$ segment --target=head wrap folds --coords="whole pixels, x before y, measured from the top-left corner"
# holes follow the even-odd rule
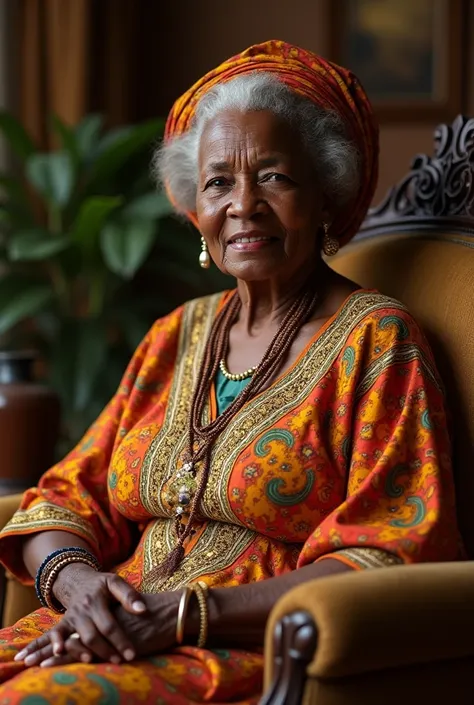
[[[165,133],[165,140],[175,137],[187,131],[191,125],[199,100],[217,84],[254,71],[263,71],[272,73],[296,93],[310,100],[320,107],[336,112],[343,119],[348,135],[356,144],[361,156],[361,180],[356,200],[338,213],[332,225],[331,234],[338,238],[342,246],[358,231],[373,198],[378,174],[378,130],[371,106],[364,90],[357,78],[349,71],[310,52],[279,40],[271,40],[260,44],[252,46],[241,53],[227,60],[204,76],[176,101],[168,117]],[[189,219],[196,225],[196,213],[188,213]]]

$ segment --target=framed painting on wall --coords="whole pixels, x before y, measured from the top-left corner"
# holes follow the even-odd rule
[[[331,59],[353,71],[364,85],[380,119],[384,121],[417,120],[442,120],[454,118],[463,108],[463,90],[464,48],[463,13],[466,0],[330,0],[331,18]]]

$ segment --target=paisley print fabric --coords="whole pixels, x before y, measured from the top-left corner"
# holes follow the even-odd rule
[[[148,575],[174,545],[173,521],[178,471],[183,463],[187,412],[212,322],[227,293],[195,300],[155,323],[131,361],[117,393],[75,450],[43,476],[38,486],[26,492],[20,509],[0,534],[0,559],[22,582],[32,583],[21,558],[21,538],[38,531],[62,528],[86,539],[103,563],[145,593],[178,588],[191,580],[204,580],[211,586],[233,586],[265,579],[331,557],[360,570],[400,563],[452,560],[462,555],[456,523],[450,452],[442,389],[428,346],[416,323],[400,303],[370,290],[354,292],[300,354],[296,362],[236,415],[213,447],[211,476],[200,509],[200,522],[186,546],[186,555],[175,575],[154,583]],[[114,703],[257,702],[261,687],[262,655],[240,651],[212,651],[184,648],[130,665],[78,664],[58,669],[25,670],[11,661],[16,652],[58,618],[43,609],[0,632],[0,703]],[[214,389],[205,412],[209,419],[217,414]],[[27,700],[40,692],[43,700]]]
[[[182,647],[167,655],[158,655],[128,664],[115,665],[106,663],[92,665],[80,663],[49,669],[36,668],[24,669],[22,665],[13,661],[14,655],[31,640],[52,626],[59,617],[42,609],[21,621],[21,627],[2,630],[2,638],[0,642],[0,671],[4,686],[0,685],[0,705],[165,705],[169,703],[180,705],[192,702],[238,702],[244,705],[257,704],[262,686],[263,660],[261,655],[249,652],[221,649],[207,650],[190,647]]]

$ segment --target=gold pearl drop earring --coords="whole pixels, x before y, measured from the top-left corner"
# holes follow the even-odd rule
[[[323,245],[322,249],[326,256],[333,256],[338,253],[339,248],[339,244],[338,240],[334,236],[329,233],[330,226],[331,225],[324,221],[323,226],[324,232]]]
[[[205,237],[201,237],[201,252],[199,256],[199,263],[202,268],[207,269],[210,267],[210,258],[206,242],[204,238]]]

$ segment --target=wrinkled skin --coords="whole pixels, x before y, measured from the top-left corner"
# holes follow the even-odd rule
[[[16,660],[25,660],[26,666],[55,666],[78,661],[89,662],[95,659],[117,663],[134,660],[138,656],[142,656],[166,650],[175,644],[176,622],[179,594],[175,592],[146,595],[140,594],[119,577],[110,573],[98,573],[86,566],[81,566],[82,570],[75,570],[74,577],[65,589],[68,593],[66,614],[53,629],[34,641],[25,649],[17,655]],[[79,633],[80,639],[70,639],[72,633]]]

